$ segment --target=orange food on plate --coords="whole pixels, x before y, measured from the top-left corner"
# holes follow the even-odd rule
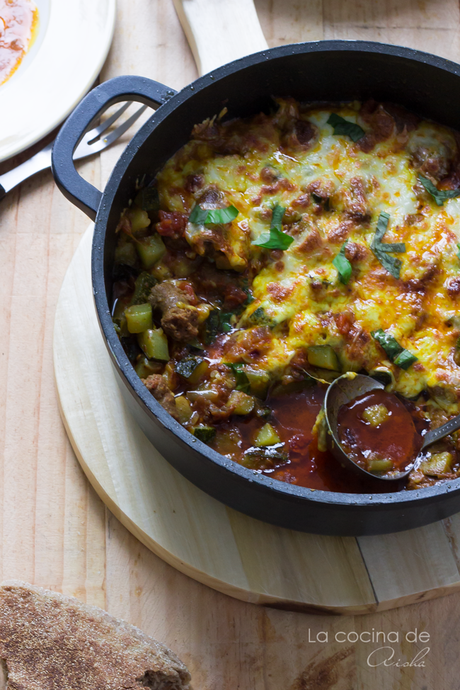
[[[38,22],[38,11],[31,0],[0,0],[0,86],[15,72],[32,43]]]

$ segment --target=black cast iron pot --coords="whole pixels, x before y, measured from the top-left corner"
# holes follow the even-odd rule
[[[95,220],[92,260],[93,291],[100,325],[125,400],[134,418],[151,441],[172,465],[196,486],[226,504],[251,516],[287,528],[330,535],[366,535],[398,531],[416,527],[447,517],[460,509],[460,479],[417,491],[367,495],[343,494],[319,491],[288,484],[251,471],[217,453],[196,439],[168,414],[144,387],[126,356],[113,327],[110,312],[115,231],[120,214],[133,194],[136,180],[146,174],[154,175],[189,138],[193,125],[217,113],[226,105],[231,117],[254,114],[271,106],[272,96],[293,97],[301,101],[340,101],[373,99],[401,104],[421,115],[460,130],[460,67],[452,62],[413,50],[376,43],[334,41],[281,46],[232,62],[202,77],[178,93],[156,82],[144,78],[128,76],[113,79],[92,90],[67,120],[57,138],[53,153],[53,173],[58,186],[67,198]],[[80,178],[71,157],[84,132],[108,105],[124,100],[137,100],[158,109],[132,140],[118,162],[103,193]]]

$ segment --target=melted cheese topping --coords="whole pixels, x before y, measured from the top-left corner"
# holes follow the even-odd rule
[[[210,136],[196,136],[168,162],[157,178],[162,209],[189,214],[198,201],[205,209],[234,205],[240,213],[232,223],[221,227],[218,237],[206,226],[187,224],[186,239],[201,256],[213,250],[217,266],[251,273],[254,300],[240,317],[239,326],[243,329],[254,327],[253,313],[258,310],[270,328],[271,340],[257,366],[280,378],[297,352],[310,346],[329,345],[336,352],[342,371],[371,371],[382,366],[393,374],[390,389],[412,399],[427,388],[435,400],[450,413],[457,412],[460,395],[460,369],[455,360],[459,331],[460,263],[457,246],[460,241],[460,198],[452,198],[439,207],[417,178],[420,172],[440,188],[454,184],[447,179],[457,155],[455,133],[439,125],[410,117],[402,124],[385,115],[392,126],[383,131],[377,119],[365,119],[359,103],[331,108],[300,108],[294,101],[281,101],[279,113],[217,126],[213,120],[200,129]],[[373,253],[371,246],[380,212],[391,216],[383,243],[405,243],[405,252],[393,255],[402,261],[399,280],[388,273]],[[251,244],[269,229],[273,205],[286,207],[282,229],[295,239],[286,251],[270,251]],[[394,336],[400,345],[415,355],[418,361],[405,370],[394,365],[370,333],[380,328]],[[366,138],[355,143],[346,135],[336,135],[327,121],[332,111],[362,127]],[[352,278],[344,286],[332,262],[347,240],[346,254],[352,265]],[[309,124],[313,133],[309,141],[292,135],[298,122]],[[189,181],[199,175],[202,185],[194,191]],[[212,190],[214,194],[203,195],[203,190]]]

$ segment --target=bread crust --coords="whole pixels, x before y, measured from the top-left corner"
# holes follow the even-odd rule
[[[186,667],[173,652],[138,629],[96,607],[89,606],[73,598],[19,581],[12,580],[2,583],[0,589],[0,657],[6,662],[8,677],[6,690],[138,690],[142,688],[157,690],[189,690],[190,675]]]

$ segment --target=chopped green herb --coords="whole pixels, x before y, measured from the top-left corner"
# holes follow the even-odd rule
[[[204,338],[205,344],[211,344],[215,339],[220,331],[221,331],[220,314],[219,310],[215,309],[210,312],[208,317],[205,323],[205,336]]]
[[[409,368],[418,358],[407,350],[402,347],[391,334],[387,333],[381,329],[371,332],[372,337],[382,346],[390,360],[400,368],[405,370]]]
[[[407,370],[412,364],[418,360],[418,358],[406,349],[402,349],[404,350],[395,358],[394,362],[400,369]]]
[[[263,307],[259,307],[248,317],[249,321],[258,325],[269,325],[271,322],[270,318],[267,315]]]
[[[215,309],[210,312],[205,324],[205,337],[204,339],[206,344],[211,344],[215,339],[219,333],[228,333],[233,329],[233,325],[231,322],[232,317],[234,316],[234,312],[222,312],[217,309]]]
[[[348,136],[355,142],[361,139],[365,135],[365,131],[358,125],[347,120],[335,113],[332,113],[326,122],[334,128],[334,135],[343,135]]]
[[[351,277],[352,273],[352,267],[350,262],[345,255],[345,251],[348,241],[347,239],[342,246],[339,252],[334,259],[332,263],[338,272],[340,282],[346,285],[349,281]]]
[[[239,211],[232,205],[223,209],[215,209],[209,210],[203,209],[198,205],[196,205],[189,217],[189,222],[196,224],[225,224],[230,222],[238,216]]]
[[[235,376],[236,380],[236,390],[238,390],[247,393],[250,391],[250,383],[248,378],[244,370],[244,365],[240,363],[225,363],[231,369]]]
[[[382,240],[387,230],[390,217],[388,213],[380,213],[375,234],[371,244],[371,250],[382,265],[393,277],[399,279],[402,261],[394,257],[388,255],[389,252],[402,253],[406,251],[405,243],[389,243],[383,244]]]
[[[396,340],[391,334],[387,333],[382,329],[375,330],[371,334],[374,339],[377,340],[392,361],[403,351],[403,348]]]
[[[435,202],[438,206],[442,206],[446,200],[458,197],[460,194],[460,189],[450,190],[438,190],[436,186],[427,178],[420,174],[419,173],[418,177],[425,189],[433,198]]]
[[[136,280],[134,292],[131,301],[131,305],[137,305],[142,304],[148,302],[148,298],[150,294],[152,287],[156,286],[157,280],[151,274],[144,271],[140,273]]]
[[[262,233],[258,239],[252,243],[253,245],[260,246],[267,249],[275,249],[284,250],[288,248],[293,241],[292,237],[282,231],[282,219],[286,209],[278,204],[273,209],[271,222],[269,232]]]
[[[231,323],[231,319],[234,313],[230,312],[225,312],[220,314],[220,322],[222,330],[225,334],[231,331],[233,327]]]
[[[187,379],[191,377],[193,373],[202,362],[204,361],[202,357],[196,356],[191,356],[185,358],[176,364],[175,368],[176,372],[182,376]]]

